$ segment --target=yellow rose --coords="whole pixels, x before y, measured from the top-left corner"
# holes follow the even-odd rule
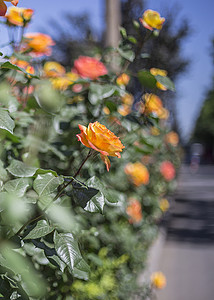
[[[165,77],[167,76],[167,71],[165,70],[155,68],[151,68],[150,71],[151,74],[155,76],[158,75]],[[164,85],[157,81],[156,85],[159,89],[163,90],[167,90],[167,89]]]
[[[129,94],[130,93],[125,93],[122,97],[122,103],[128,105],[132,106],[132,105],[134,101],[133,95]]]
[[[168,200],[166,198],[162,198],[159,203],[159,206],[162,212],[166,212],[168,210],[170,205],[169,204]]]
[[[150,94],[146,93],[144,96],[145,106],[145,114],[147,114],[154,113],[158,118],[163,119],[167,119],[169,115],[169,114],[168,110],[164,108],[161,100],[158,96],[154,94]]]
[[[112,156],[120,158],[121,157],[120,152],[122,152],[122,149],[125,148],[118,137],[114,135],[114,133],[109,130],[103,125],[96,121],[95,123],[91,123],[86,127],[82,125],[79,125],[79,129],[81,130],[81,133],[77,135],[79,141],[84,145],[89,148],[91,148],[99,152],[100,152],[101,158],[104,162],[106,165],[107,170],[109,171],[110,166],[110,162],[108,156]]]
[[[129,75],[128,75],[125,73],[122,74],[117,78],[116,83],[119,85],[125,85],[125,86],[129,83],[130,79]]]
[[[66,71],[65,72],[65,68],[62,65],[57,62],[51,61],[44,63],[44,69],[43,67],[45,75],[45,76],[50,77],[58,77],[64,75]]]
[[[166,19],[162,17],[161,18],[159,13],[150,9],[147,9],[143,14],[142,18],[139,19],[143,26],[148,29],[152,31],[155,29],[159,29],[158,30],[162,29],[163,24],[165,20]]]
[[[14,7],[10,7],[6,16],[4,17],[7,19],[8,23],[14,25],[19,26],[23,26],[28,22],[30,21],[34,12],[32,9],[22,8]]]
[[[143,184],[148,184],[149,182],[149,173],[147,169],[142,163],[138,162],[134,163],[129,163],[126,165],[124,170],[133,183],[133,184],[137,186],[141,186]]]
[[[158,289],[163,289],[166,285],[166,278],[162,272],[154,272],[151,276],[151,282],[154,287]]]

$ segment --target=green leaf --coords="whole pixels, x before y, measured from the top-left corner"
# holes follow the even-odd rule
[[[12,70],[20,71],[27,75],[28,75],[33,78],[39,79],[39,77],[35,75],[31,74],[27,72],[22,68],[19,67],[14,64],[13,64],[8,61],[0,64],[0,68]]]
[[[172,91],[175,91],[175,87],[173,82],[169,79],[170,78],[166,76],[156,75],[155,77],[157,81],[163,85],[168,89]]]
[[[49,170],[51,169],[48,170],[39,168],[38,170],[37,168],[36,175],[41,174],[52,173],[56,178],[58,176],[56,172],[57,171]]]
[[[65,272],[64,271],[66,267],[66,264],[56,255],[52,255],[54,256],[47,256],[47,258],[50,262],[52,264],[58,267],[61,271],[61,272]]]
[[[111,202],[112,203],[117,203],[121,196],[119,193],[113,193],[107,190],[105,186],[97,177],[94,176],[88,180],[85,184],[79,184],[75,182],[71,185],[73,185],[73,191],[72,191],[74,198],[75,202],[86,210],[86,211],[96,213],[103,213],[103,210],[105,203]]]
[[[11,180],[5,183],[4,188],[7,192],[16,192],[14,193],[18,196],[16,197],[22,197],[25,193],[27,189],[30,185],[29,186],[29,182],[28,178],[20,178],[12,180]]]
[[[6,263],[10,270],[14,273],[18,275],[21,275],[22,280],[22,284],[24,288],[25,291],[27,292],[28,296],[35,297],[38,299],[43,296],[44,296],[45,292],[45,289],[44,280],[41,279],[36,272],[33,267],[27,259],[27,258],[14,251],[9,244],[4,244],[1,248],[1,252],[6,261]]]
[[[119,27],[120,32],[121,36],[125,39],[127,38],[127,33],[125,28],[123,27]]]
[[[128,39],[131,43],[136,44],[137,42],[136,38],[132,36],[128,36]]]
[[[113,95],[115,91],[115,86],[108,84],[102,85],[95,83],[91,83],[89,89],[89,100],[91,103],[91,104],[95,105],[101,101],[101,100],[109,97]]]
[[[73,269],[72,273],[74,277],[79,279],[88,280],[89,278],[90,267],[89,266],[85,261],[83,258]]]
[[[143,86],[147,88],[154,89],[156,88],[156,84],[157,80],[156,80],[155,76],[152,75],[149,71],[145,70],[142,70],[138,72],[138,78],[140,82]]]
[[[3,129],[7,130],[8,131],[12,134],[13,134],[13,130],[15,126],[15,123],[14,122],[7,111],[1,108],[0,109],[0,128]]]
[[[6,181],[8,178],[7,172],[5,168],[4,169],[4,165],[2,161],[0,159],[0,178],[2,181]]]
[[[55,230],[54,237],[54,241],[55,247],[57,254],[59,257],[69,268],[72,271],[75,266],[82,260],[82,257],[79,249],[78,244],[74,237],[71,233],[62,233],[58,234]]]
[[[140,27],[140,25],[138,21],[134,20],[133,19],[133,24],[135,28],[135,29],[139,29]]]
[[[1,62],[0,67],[3,68],[14,70],[21,71],[23,70],[19,67],[13,64],[8,61],[6,62],[2,63]]]
[[[14,176],[21,177],[32,177],[36,172],[38,168],[26,165],[26,164],[20,161],[14,159],[9,166],[10,167],[7,167],[8,172]]]
[[[114,193],[108,189],[106,187],[103,183],[98,177],[94,176],[90,178],[86,183],[88,187],[92,188],[92,187],[100,191],[109,202],[116,203],[118,202],[116,198],[116,196],[112,196],[116,194]],[[118,196],[119,198],[119,195]]]
[[[98,190],[97,189],[85,186],[75,183],[73,185],[73,194],[75,202],[80,206],[83,207],[86,211],[96,213],[101,213],[103,212],[103,208],[105,204],[105,202],[104,195]]]
[[[47,235],[53,231],[55,229],[49,225],[46,220],[41,220],[39,221],[38,221],[35,227],[26,235],[24,239],[35,239],[40,238]]]
[[[0,56],[3,56],[3,54],[4,53],[0,52]]]
[[[124,50],[120,48],[117,48],[117,50],[121,56],[131,62],[133,62],[135,58],[135,53],[131,50]]]
[[[50,205],[53,201],[53,197],[49,195],[45,195],[47,196],[43,196],[39,197],[38,201],[38,205],[41,210],[43,210],[50,206]]]
[[[34,190],[38,193],[39,196],[45,196],[49,195],[55,191],[59,185],[61,185],[63,182],[64,181],[62,177],[55,177],[52,173],[48,173],[46,174],[38,175],[34,181],[33,186]]]
[[[90,201],[89,201],[84,209],[87,211],[92,212],[96,212],[103,213],[103,209],[105,204],[105,198],[103,194],[104,189],[105,190],[104,186],[100,180],[94,176],[93,177],[89,179],[86,183],[86,184],[89,188],[93,188],[100,191],[93,197],[92,197]]]

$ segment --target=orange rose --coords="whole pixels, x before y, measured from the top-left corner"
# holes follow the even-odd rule
[[[144,165],[139,162],[135,162],[137,163],[128,163],[125,167],[125,173],[129,176],[131,180],[136,186],[140,186],[143,184],[148,184],[149,182],[149,173],[147,169]]]
[[[173,164],[169,161],[164,161],[163,163],[162,161],[160,168],[160,172],[167,182],[168,181],[172,181],[170,180],[174,179],[175,175],[175,169]]]
[[[129,75],[128,75],[125,73],[122,74],[117,78],[116,83],[119,85],[125,85],[125,86],[129,83],[130,79]]]
[[[150,71],[151,74],[155,76],[158,75],[165,77],[167,76],[167,71],[160,69],[155,68],[151,68]],[[164,90],[168,90],[167,89],[164,85],[157,81],[156,86],[160,89],[166,91]]]
[[[19,0],[0,0],[0,16],[4,16],[6,14],[7,8],[6,3],[5,5],[4,1],[10,2],[15,6],[18,4]]]
[[[166,143],[170,144],[175,147],[177,146],[179,142],[179,138],[177,133],[173,131],[169,132],[167,135],[166,133],[165,139]]]
[[[95,123],[90,123],[87,127],[80,125],[79,126],[80,131],[81,129],[81,133],[77,135],[79,141],[84,145],[89,148],[91,148],[99,152],[100,152],[101,158],[104,162],[106,165],[107,170],[109,171],[110,166],[110,162],[108,156],[112,156],[120,158],[121,157],[120,152],[122,152],[122,149],[125,148],[118,137],[114,135],[114,133],[109,130],[103,125],[96,121]]]
[[[133,198],[131,198],[127,207],[126,210],[127,216],[128,214],[130,218],[129,221],[131,223],[139,223],[142,219],[142,212],[141,205],[139,201]]]
[[[155,29],[159,29],[158,30],[162,29],[163,24],[165,20],[166,19],[159,16],[161,15],[157,12],[150,9],[147,9],[143,14],[142,18],[139,19],[143,26],[148,29],[152,31]]]
[[[31,20],[32,16],[34,11],[32,9],[22,8],[14,7],[10,7],[6,16],[4,17],[6,18],[8,23],[14,25],[19,26],[23,26]]]
[[[84,78],[88,78],[93,80],[98,78],[99,76],[106,75],[108,72],[106,68],[103,63],[96,59],[91,57],[84,56],[80,56],[74,63],[74,66],[79,75]]]
[[[154,272],[151,276],[151,282],[154,287],[159,289],[163,289],[166,285],[166,278],[162,272]]]
[[[150,94],[146,93],[144,96],[145,105],[144,110],[145,113],[147,114],[154,113],[158,118],[163,119],[167,119],[168,117],[168,111],[164,108],[161,100],[158,96],[154,94]]]
[[[30,51],[31,54],[35,56],[51,55],[52,51],[50,47],[51,46],[55,45],[55,44],[51,37],[48,35],[40,33],[29,33],[24,36],[24,43],[22,46],[22,51]]]

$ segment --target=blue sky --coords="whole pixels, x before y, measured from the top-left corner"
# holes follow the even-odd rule
[[[184,137],[188,137],[194,124],[194,121],[199,111],[207,89],[211,86],[212,78],[212,70],[213,70],[211,58],[209,54],[211,43],[211,38],[214,37],[214,24],[213,20],[214,4],[213,0],[165,0],[148,0],[145,8],[149,8],[159,11],[163,17],[167,10],[173,12],[173,7],[175,3],[180,9],[180,18],[187,17],[192,30],[191,36],[186,41],[183,45],[182,51],[184,56],[191,59],[192,62],[187,73],[183,75],[176,84],[176,98],[179,123],[183,133]],[[49,23],[50,19],[55,19],[64,24],[63,14],[68,12],[77,13],[88,12],[91,16],[91,22],[97,29],[97,33],[103,27],[104,17],[103,6],[104,0],[95,0],[91,1],[85,0],[20,0],[19,6],[31,8],[35,9],[35,17],[28,31],[37,31],[50,29]],[[2,25],[0,27],[0,44],[3,44],[7,39],[7,33]],[[55,32],[53,27],[50,32]]]

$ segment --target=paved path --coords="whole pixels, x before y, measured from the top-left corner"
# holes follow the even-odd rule
[[[163,290],[158,292],[157,297],[158,300],[214,300],[214,166],[201,166],[196,174],[192,174],[187,166],[183,166],[179,178],[178,187],[174,202],[171,208],[171,212],[167,228],[167,239],[161,256],[159,269],[167,276],[167,287]]]

